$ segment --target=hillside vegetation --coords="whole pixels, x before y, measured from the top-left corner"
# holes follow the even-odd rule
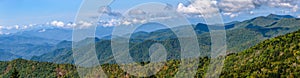
[[[300,77],[300,60],[299,62],[300,56],[300,31],[295,32],[291,33],[285,35],[270,39],[264,41],[244,51],[237,53],[232,53],[226,57],[224,66],[220,77],[224,78],[241,77],[272,77],[270,78],[279,77]],[[37,77],[41,78],[48,77],[78,77],[76,70],[74,66],[69,64],[61,64],[43,63],[39,62],[29,61],[19,59],[9,62],[0,62],[0,71],[1,77],[8,77],[13,76],[15,72],[21,77]],[[180,62],[179,60],[169,60],[157,74],[150,77],[172,77],[177,73]],[[122,70],[118,65],[114,64],[105,64],[101,66],[109,77],[135,77],[130,75]],[[197,74],[195,77],[204,77],[206,69],[209,64],[210,58],[206,57],[202,57],[199,62],[199,66]],[[141,64],[146,64],[145,62],[141,62]],[[13,69],[19,69],[16,71]],[[93,77],[92,75],[87,77]]]
[[[300,28],[300,19],[287,15],[281,15],[269,14],[271,15],[258,17],[240,22],[234,22],[225,24],[226,33],[227,41],[227,50],[228,54],[231,53],[237,53],[245,50],[255,45],[260,42],[270,38],[274,38],[274,37],[296,31]],[[180,47],[178,39],[174,32],[169,29],[161,29],[156,31],[150,32],[137,32],[132,34],[129,48],[132,56],[135,61],[142,62],[149,61],[149,57],[148,48],[154,43],[160,43],[164,45],[169,53],[168,58],[169,60],[176,59],[180,59]],[[62,63],[74,64],[72,48],[57,48],[57,49],[39,56],[34,56],[31,60],[43,62],[52,62],[61,64]],[[81,45],[89,45],[88,43],[96,44],[96,51],[101,64],[110,63],[114,63],[113,57],[111,49],[111,41],[109,36],[104,38],[99,39],[95,39],[95,43],[92,43],[89,38],[81,41],[83,44]],[[210,52],[211,39],[208,27],[206,24],[200,23],[192,26],[197,34],[198,41],[201,51],[204,56],[210,56],[208,52]],[[183,29],[187,26],[182,26],[171,29],[179,30]],[[67,45],[62,45],[71,47],[71,44]],[[71,42],[60,42],[63,43],[73,43]],[[61,46],[60,44],[56,46]]]

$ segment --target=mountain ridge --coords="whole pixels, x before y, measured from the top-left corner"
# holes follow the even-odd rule
[[[223,68],[220,75],[217,75],[222,78],[243,77],[249,78],[247,77],[273,77],[271,78],[278,77],[296,77],[300,76],[300,73],[296,71],[300,71],[300,43],[299,45],[300,39],[300,30],[293,32],[263,41],[250,48],[238,53],[233,53],[226,56]],[[23,77],[29,76],[34,77],[38,77],[51,76],[55,77],[60,71],[54,69],[60,69],[64,71],[63,77],[78,77],[76,67],[72,65],[68,64],[57,64],[42,62],[29,61],[20,59],[15,60],[10,62],[0,62],[0,69],[2,73],[0,73],[0,77],[6,77],[10,76],[13,71],[12,69],[8,69],[14,67],[18,68],[18,69],[23,72],[19,72],[20,76]],[[180,65],[180,60],[168,60],[161,70],[157,73],[149,78],[156,77],[174,77]],[[125,72],[116,64],[105,64],[100,66],[108,77],[135,77]],[[211,58],[205,57],[200,57],[199,64],[195,77],[205,77],[206,72],[210,63]],[[84,76],[87,77],[95,77],[94,73],[90,73]],[[27,74],[25,73],[30,71],[34,72]],[[142,62],[139,64],[143,64],[146,62]],[[98,70],[98,67],[93,68]],[[213,77],[217,76],[212,74]],[[38,68],[42,70],[34,69]],[[138,70],[137,68],[132,70]],[[6,70],[9,73],[5,73]],[[52,72],[54,74],[48,74]]]
[[[282,28],[270,27],[258,26],[259,28],[256,27],[251,24],[251,21],[247,20],[242,22],[238,22],[235,24],[227,24],[228,29],[226,30],[227,36],[227,43],[228,48],[227,51],[231,53],[234,53],[242,51],[253,46],[261,41],[291,32],[295,31],[300,28],[300,26],[296,25],[289,25],[285,26]],[[177,59],[179,55],[180,49],[177,48],[180,46],[173,46],[178,44],[177,38],[175,34],[169,29],[163,29],[148,33],[142,32],[141,34],[137,33],[132,34],[135,36],[131,37],[130,43],[130,47],[132,50],[132,56],[134,56],[136,61],[146,61],[148,60],[147,56],[147,50],[144,49],[150,46],[152,43],[159,42],[167,46],[171,48],[168,48],[173,50],[168,50],[169,52],[173,52],[173,56],[168,58],[170,58]],[[210,34],[207,25],[199,23],[199,24],[193,26],[197,34],[198,39],[199,41],[199,45],[201,49],[204,53],[204,55],[208,55],[208,54],[204,52],[209,52],[209,45],[211,45],[210,38]],[[111,63],[116,62],[110,58],[114,58],[111,51],[110,42],[111,44],[110,39],[101,39],[100,37],[100,41],[96,42],[96,50],[99,60],[111,60],[109,61],[101,61],[104,63]],[[57,60],[52,62],[63,63],[72,63],[75,62],[70,60],[71,58],[72,60],[72,51],[70,50],[65,52],[68,52],[62,54],[71,54],[71,55],[62,55],[58,54],[55,58],[51,58],[52,61],[54,59]],[[37,61],[42,60],[47,60],[42,57],[35,57],[39,59],[33,59]],[[65,60],[60,58],[65,58],[70,59],[67,61],[59,61],[61,60]],[[292,19],[296,19],[294,18],[283,18],[281,20]],[[136,57],[143,57],[146,59],[139,59]],[[47,57],[47,54],[42,55]],[[247,25],[245,26],[238,26],[240,25]],[[138,51],[144,51],[142,52],[136,52]],[[139,37],[143,37],[144,38],[139,38]],[[292,23],[295,24],[297,23]]]

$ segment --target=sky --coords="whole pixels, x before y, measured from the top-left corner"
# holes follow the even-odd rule
[[[181,0],[114,0],[110,6],[102,7],[99,13],[106,14],[106,18],[102,21],[101,19],[99,20],[103,22],[103,26],[116,26],[122,24],[128,24],[132,23],[138,19],[132,19],[126,21],[122,20],[122,14],[130,9],[135,7],[140,4],[143,4],[151,2],[158,2],[166,4],[173,8],[178,12],[184,14],[188,18],[190,22],[195,24],[203,21],[201,16],[202,15],[198,13],[197,8],[207,8],[204,13],[211,13],[217,10],[221,12],[224,22],[241,21],[253,18],[259,16],[265,16],[270,14],[270,13],[282,15],[293,15],[294,17],[298,17],[300,13],[298,6],[300,4],[299,0],[197,0],[193,1]],[[0,29],[4,27],[12,27],[18,29],[22,26],[26,26],[26,27],[39,24],[52,25],[60,27],[69,26],[74,26],[73,22],[80,7],[83,1],[84,0],[0,0]],[[81,22],[86,25],[91,25],[87,22]],[[142,22],[139,18],[141,24],[147,20],[142,20]]]

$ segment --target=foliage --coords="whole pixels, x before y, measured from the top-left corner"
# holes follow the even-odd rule
[[[299,63],[300,55],[300,30],[299,31],[287,34],[286,33],[300,29],[299,28],[298,23],[298,19],[292,18],[283,18],[289,16],[277,16],[271,15],[267,17],[261,17],[254,19],[236,23],[234,24],[234,28],[226,30],[227,34],[228,48],[228,55],[226,57],[221,75],[222,78],[243,77],[300,77],[300,67]],[[44,78],[65,77],[69,78],[78,77],[76,69],[72,56],[72,52],[70,48],[60,48],[51,53],[44,54],[40,57],[36,57],[32,60],[53,62],[60,63],[58,64],[43,62],[28,61],[19,59],[8,62],[0,62],[0,77],[8,78],[16,73],[13,69],[17,69],[18,75],[25,78],[32,77]],[[168,53],[168,61],[157,74],[150,77],[167,77],[165,78],[173,77],[177,72],[181,62],[179,59],[180,53],[180,47],[178,39],[174,35],[169,33],[171,31],[164,30],[160,30],[149,33],[136,34],[135,37],[148,37],[141,39],[132,39],[130,43],[130,53],[134,61],[141,62],[141,64],[146,64],[149,60],[148,48],[155,43],[160,43],[165,46]],[[102,68],[107,75],[112,78],[115,77],[120,77],[124,78],[129,77],[135,77],[125,72],[116,64],[111,51],[111,44],[110,40],[98,40],[96,44],[96,50]],[[196,77],[204,77],[211,60],[209,56],[210,48],[210,34],[204,29],[196,26],[194,27],[206,31],[197,31],[201,50],[203,55],[200,59]],[[272,21],[264,22],[258,20],[265,20],[270,19]],[[94,75],[89,75],[88,73],[87,77],[94,77]],[[155,33],[159,33],[163,31],[163,34],[152,34]],[[275,38],[271,38],[279,35],[283,35]],[[87,48],[90,46],[83,46],[83,48]],[[63,63],[71,63],[69,64],[62,64]],[[257,26],[259,25],[265,25],[263,26]],[[262,40],[266,41],[261,42]]]
[[[0,67],[1,67],[0,70],[1,78],[15,77],[26,78],[53,78],[58,77],[65,78],[63,77],[72,78],[78,78],[78,73],[77,75],[76,67],[70,64],[56,64],[44,62],[39,62],[29,61],[21,59],[19,59],[9,62],[1,62]]]

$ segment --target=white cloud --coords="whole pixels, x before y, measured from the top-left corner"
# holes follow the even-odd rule
[[[238,12],[247,10],[254,9],[255,7],[254,3],[252,2],[254,1],[248,0],[223,0],[218,4],[221,10],[227,12]]]
[[[7,35],[11,34],[7,32],[8,33],[6,33],[2,31],[0,31],[0,35]]]
[[[9,30],[14,28],[15,27],[9,26],[7,26],[6,29]]]
[[[110,7],[105,6],[100,8],[98,12],[101,14],[106,14],[110,17],[104,16],[103,15],[98,23],[99,26],[106,26],[104,27],[126,25],[137,24],[144,23],[150,20],[158,20],[171,19],[170,17],[169,19],[170,13],[171,12],[167,10],[172,10],[173,13],[174,11],[174,9],[170,9],[173,7],[170,5],[168,5],[163,8],[152,9],[146,9],[143,7],[139,7],[133,8],[128,11],[122,15],[121,12],[118,17],[117,17],[113,15],[117,13],[115,12],[113,12]],[[154,8],[156,8],[152,6],[154,5],[151,6]]]
[[[127,13],[130,15],[145,15],[147,13],[145,11],[138,9],[133,9],[135,10],[131,10]]]
[[[15,29],[19,29],[20,26],[19,25],[15,25]]]
[[[294,5],[296,6],[293,6],[292,11],[293,12],[297,12],[299,8],[298,5]]]
[[[4,29],[4,27],[2,26],[0,26],[0,30]]]
[[[202,15],[198,12],[199,10],[203,11],[202,14],[208,14],[216,12],[218,10],[219,10],[224,13],[231,13],[229,14],[224,14],[231,17],[233,17],[238,16],[240,12],[246,11],[248,12],[256,8],[258,8],[262,6],[266,6],[274,8],[286,8],[290,9],[291,12],[297,12],[299,9],[298,5],[300,4],[300,0],[217,0],[219,1],[213,0],[197,0],[186,6],[185,7],[183,3],[179,3],[177,7],[177,11],[180,12],[184,13],[188,15],[192,15],[197,16]],[[250,14],[255,14],[252,12],[250,12]],[[215,7],[218,6],[219,8]]]
[[[224,0],[220,2],[219,6],[222,11],[227,12],[232,12],[232,13],[244,11],[248,11],[253,9],[258,8],[262,6],[267,6],[273,8],[289,8],[291,12],[295,12],[299,10],[298,9],[299,0]],[[252,14],[251,12],[250,14]]]
[[[1,26],[0,27],[0,35],[2,35],[3,34],[2,29],[5,27]]]
[[[122,24],[122,23],[121,19],[111,19],[109,20],[101,20],[99,23],[100,25],[105,27],[118,26]]]
[[[67,24],[66,27],[71,28],[76,26],[76,24],[75,23],[71,23],[71,22]]]
[[[252,14],[256,14],[252,11],[250,11],[249,14],[254,15]]]
[[[108,14],[106,15],[116,17],[120,17],[123,15],[121,13],[112,11],[111,8],[112,7],[107,6],[103,6],[99,8],[98,12],[101,14]]]
[[[197,0],[193,2],[190,5],[186,6],[185,7],[183,3],[179,3],[177,7],[177,11],[183,13],[193,15],[200,16],[198,15],[205,15],[210,16],[211,14],[215,14],[220,11],[218,10],[217,6],[217,3],[219,3],[215,0]],[[200,13],[201,10],[201,14]]]
[[[137,24],[146,23],[148,20],[144,19],[132,18],[129,18],[125,19],[117,19],[103,20],[99,21],[99,25],[101,26],[108,27],[115,26],[128,25]],[[149,19],[149,20],[153,20],[154,19]]]
[[[93,25],[93,23],[91,22],[83,21],[79,21],[76,25],[80,27],[81,28],[89,27]]]
[[[236,14],[228,12],[229,13],[223,13],[223,15],[230,16],[228,17],[232,18],[236,17],[240,14]]]
[[[36,25],[37,24],[30,24],[27,26],[32,27]]]
[[[27,29],[29,27],[26,25],[24,25],[22,29]]]
[[[179,3],[177,9],[177,11],[184,13],[193,14],[199,14],[199,11],[195,8],[190,6],[188,7],[184,6],[184,4],[183,3]]]
[[[60,27],[64,27],[65,23],[64,25],[64,22],[60,21],[52,21],[50,24],[54,26]]]
[[[128,25],[132,24],[132,23],[128,21],[125,21],[121,24]]]
[[[230,17],[231,18],[237,17],[239,14],[231,14]]]

